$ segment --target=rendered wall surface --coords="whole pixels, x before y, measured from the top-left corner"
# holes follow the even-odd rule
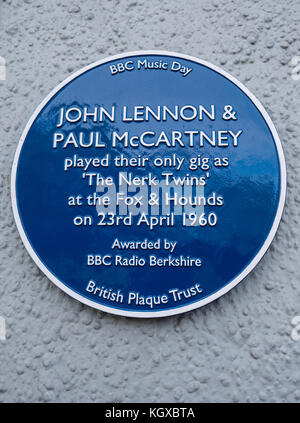
[[[0,402],[97,401],[101,402],[210,401],[300,401],[300,344],[292,336],[292,318],[300,314],[300,259],[299,254],[300,232],[300,85],[295,68],[300,50],[299,22],[300,18],[300,1],[244,0],[190,0],[186,2],[171,0],[102,1],[32,0],[0,0],[0,100],[0,313],[2,324],[2,334],[0,342]],[[13,220],[9,191],[11,164],[22,130],[36,107],[53,88],[73,72],[88,64],[110,55],[140,49],[170,50],[192,55],[222,67],[245,84],[264,105],[278,130],[285,153],[288,175],[287,201],[281,225],[269,251],[251,274],[228,294],[204,308],[178,316],[153,320],[138,320],[114,316],[93,310],[70,298],[47,280],[32,261],[22,243]],[[2,70],[6,61],[6,76]]]

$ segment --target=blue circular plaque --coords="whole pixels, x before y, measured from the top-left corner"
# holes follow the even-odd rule
[[[160,317],[184,312],[207,304],[230,290],[250,272],[266,252],[276,232],[283,210],[286,186],[285,162],[279,138],[270,118],[260,103],[242,84],[222,70],[204,61],[181,54],[157,51],[142,51],[110,57],[84,68],[60,84],[39,106],[28,123],[19,142],[12,170],[12,201],[15,220],[22,239],[31,257],[48,278],[69,295],[92,307],[116,314],[134,317]]]

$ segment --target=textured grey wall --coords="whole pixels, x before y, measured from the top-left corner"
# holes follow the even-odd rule
[[[284,2],[269,0],[191,0],[187,2],[172,0],[86,1],[47,0],[0,0],[0,55],[7,60],[6,81],[0,80],[0,190],[1,196],[0,219],[0,315],[6,320],[6,340],[0,341],[0,401],[135,401],[298,401],[300,397],[300,343],[291,339],[291,318],[300,313],[299,255],[300,159],[300,81],[292,80],[290,60],[300,52],[299,22],[300,16],[300,0]],[[196,56],[222,67],[246,85],[262,102],[272,118],[281,138],[286,157],[288,173],[288,195],[284,216],[273,244],[256,269],[233,291],[206,307],[180,316],[155,320],[138,320],[117,317],[93,310],[70,298],[48,281],[34,264],[23,246],[14,224],[9,197],[9,183],[12,160],[21,132],[33,111],[50,90],[75,70],[109,55],[139,49],[158,49],[176,51]]]

